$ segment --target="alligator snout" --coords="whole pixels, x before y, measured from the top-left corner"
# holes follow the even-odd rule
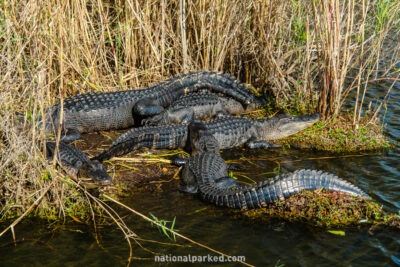
[[[112,179],[106,171],[103,166],[100,162],[96,160],[92,160],[88,165],[82,168],[81,171],[92,178],[95,182],[99,183],[102,185],[107,185],[112,183]]]

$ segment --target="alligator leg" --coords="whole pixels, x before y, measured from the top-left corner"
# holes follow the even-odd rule
[[[198,187],[193,185],[185,185],[181,187],[180,186],[179,191],[180,191],[184,193],[193,194],[199,193],[198,192]]]
[[[184,109],[182,110],[186,113],[185,115],[181,121],[180,123],[186,125],[188,125],[193,121],[194,117],[194,113],[193,109],[188,110],[190,111],[185,111]]]
[[[197,183],[193,174],[189,169],[190,168],[184,168],[182,175],[182,180],[183,186],[180,187],[179,191],[186,193],[193,194],[199,193],[198,192],[198,188]],[[183,166],[187,164],[189,159],[187,158],[176,158],[172,160],[172,164],[173,164],[177,166]]]
[[[146,125],[157,125],[176,124],[180,123],[183,124],[188,124],[193,120],[194,116],[194,112],[192,108],[177,108],[177,109],[165,111],[159,114],[144,120],[143,119],[143,124]]]
[[[144,98],[146,99],[142,99],[135,103],[133,110],[134,115],[145,117],[156,115],[161,113],[164,109],[158,102],[157,99],[151,98]]]
[[[181,177],[183,186],[179,189],[179,190],[183,192],[193,194],[198,193],[198,183],[194,174],[190,168],[184,168],[182,172],[182,176]]]
[[[241,166],[237,164],[227,164],[227,168],[228,170],[237,171],[241,171],[243,170],[242,166]]]
[[[81,138],[81,135],[79,131],[75,129],[66,129],[64,132],[63,130],[61,134],[60,141],[61,141],[67,144],[72,142],[73,141]]]
[[[240,185],[240,183],[235,179],[231,177],[223,177],[214,180],[215,184],[215,186],[220,188],[225,189],[235,187],[239,187]]]
[[[246,147],[251,149],[262,148],[268,149],[271,148],[277,148],[281,147],[280,145],[272,144],[269,143],[263,140],[261,141],[250,141],[245,144]]]
[[[142,125],[146,126],[157,125],[163,125],[168,123],[164,123],[167,121],[166,114],[167,113],[163,112],[162,113],[151,117],[146,119],[142,120]]]
[[[188,159],[186,158],[176,158],[172,160],[172,164],[173,164],[177,166],[184,166],[188,161]]]

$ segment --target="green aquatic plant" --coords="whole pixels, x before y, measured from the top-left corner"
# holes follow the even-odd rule
[[[159,219],[154,215],[151,213],[149,213],[153,219],[154,221],[158,223],[157,226],[159,227],[160,233],[162,230],[162,232],[167,238],[176,242],[176,238],[175,233],[176,232],[178,231],[174,229],[176,218],[176,217],[171,221],[160,219]],[[166,227],[169,222],[171,225],[169,228],[173,231],[168,231],[171,233],[172,237],[168,233],[166,229]],[[153,223],[152,224],[153,226]]]

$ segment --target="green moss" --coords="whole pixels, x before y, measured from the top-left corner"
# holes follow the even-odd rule
[[[340,228],[346,226],[353,226],[366,224],[373,225],[381,224],[400,229],[400,215],[390,214],[383,211],[382,207],[372,200],[348,195],[340,192],[325,191],[303,191],[293,195],[283,201],[277,201],[264,208],[242,212],[234,212],[249,219],[260,220],[267,220],[273,218],[282,218],[289,221],[302,222],[316,226],[326,228]]]
[[[323,151],[338,152],[351,152],[370,151],[386,149],[392,146],[386,137],[382,134],[382,126],[376,121],[371,123],[366,117],[362,120],[358,128],[356,129],[352,126],[351,116],[347,114],[327,121],[319,121],[311,127],[294,135],[278,141],[288,146],[292,146],[302,148],[310,148]]]
[[[382,129],[382,125],[379,120],[371,120],[367,117],[362,118],[357,128],[353,127],[352,114],[344,114],[332,119],[319,121],[312,126],[296,134],[286,138],[277,140],[276,142],[291,147],[297,147],[303,149],[313,149],[321,151],[337,152],[342,153],[358,152],[363,151],[373,151],[391,148],[393,146],[384,135]],[[299,106],[288,109],[282,108],[280,109],[269,103],[266,108],[246,113],[246,116],[254,118],[272,117],[282,113],[288,113],[295,116],[307,113],[308,112],[299,112],[298,108]]]

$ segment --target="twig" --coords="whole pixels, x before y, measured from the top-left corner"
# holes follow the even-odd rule
[[[128,158],[114,157],[110,160],[122,161],[126,161],[140,163],[144,162],[155,163],[161,162],[162,163],[171,163],[172,161],[170,160],[159,158],[158,159],[154,158]]]
[[[54,184],[56,180],[57,179],[53,179],[52,183],[50,184],[42,194],[26,211],[10,225],[0,233],[0,237],[4,235],[7,231],[11,229],[13,236],[14,241],[15,243],[15,238],[14,227],[38,205],[42,199],[47,193]]]
[[[188,48],[186,34],[186,1],[184,0],[180,0],[180,13],[179,11],[180,17],[181,39],[182,43],[182,50],[183,64],[183,68],[184,72],[187,72],[188,70]]]
[[[169,228],[164,225],[161,225],[161,224],[142,214],[133,209],[118,201],[114,199],[109,196],[104,194],[103,196],[109,200],[127,209],[135,214],[152,223],[167,230],[173,234],[182,238],[192,243],[204,248],[213,252],[224,256],[225,257],[230,257],[230,256],[212,248],[197,242],[183,235],[176,232]],[[254,266],[252,265],[247,263],[239,260],[238,262],[239,262],[247,266]]]
[[[125,225],[123,221],[119,216],[112,208],[108,207],[110,210],[109,210],[105,207],[106,204],[96,197],[95,197],[91,194],[84,188],[76,182],[72,180],[71,181],[76,187],[80,189],[89,197],[95,202],[96,202],[98,206],[104,210],[117,225],[123,233],[128,243],[130,252],[129,251],[129,256],[127,266],[129,266],[133,257],[133,252],[132,245],[128,237],[132,236],[136,237],[137,235],[136,234],[132,232],[132,234],[128,234],[124,227],[128,229],[129,232],[131,230]],[[116,218],[112,215],[110,211],[111,209],[119,218],[122,222],[122,223]],[[134,237],[133,239],[140,245],[137,240]]]

